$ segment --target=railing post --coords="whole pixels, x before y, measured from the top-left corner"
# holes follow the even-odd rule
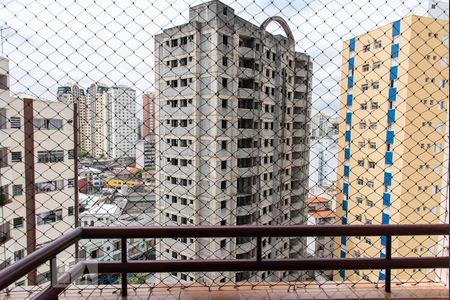
[[[121,241],[121,262],[123,263],[127,263],[127,240],[126,238],[122,238]],[[127,278],[127,272],[122,272],[121,275],[121,284],[122,288],[121,292],[122,296],[126,297],[127,295],[127,287],[128,283]]]
[[[57,281],[57,271],[56,256],[49,258],[50,272],[50,283],[51,287],[54,287]]]
[[[262,239],[259,235],[257,238],[257,254],[256,252],[257,261],[262,261]]]
[[[392,237],[391,235],[387,235],[386,238],[386,255],[385,259],[389,261],[391,260],[392,256]],[[387,293],[391,293],[391,269],[389,268],[388,267],[385,271],[386,276],[385,277],[385,292]]]

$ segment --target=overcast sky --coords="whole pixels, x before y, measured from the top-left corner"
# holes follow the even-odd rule
[[[55,100],[56,88],[68,82],[76,82],[85,87],[95,81],[111,84],[123,84],[136,88],[138,101],[145,90],[153,90],[154,71],[153,36],[163,29],[187,22],[189,5],[194,5],[205,1],[175,1],[161,0],[151,1],[143,0],[137,1],[123,0],[117,1],[103,0],[99,1],[85,0],[22,0],[14,1],[0,0],[0,23],[12,27],[3,31],[3,41],[4,55],[10,59],[11,77],[11,90]],[[294,33],[297,51],[305,52],[312,57],[314,64],[313,95],[313,109],[332,113],[339,109],[338,101],[342,43],[352,37],[394,21],[416,9],[423,0],[358,0],[354,1],[344,0],[335,1],[325,0],[253,0],[222,0],[234,9],[237,14],[258,25],[269,16],[278,15],[286,19]],[[275,24],[268,29],[276,30]]]

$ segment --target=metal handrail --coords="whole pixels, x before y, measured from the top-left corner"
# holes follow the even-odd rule
[[[449,268],[449,257],[440,257],[364,258],[320,259],[262,259],[261,252],[261,237],[295,237],[318,236],[385,236],[390,240],[394,236],[441,235],[449,235],[449,224],[406,224],[404,225],[331,225],[309,226],[302,225],[272,226],[233,226],[131,227],[85,227],[75,229],[62,236],[10,266],[0,271],[0,289],[4,289],[17,280],[47,261],[53,266],[52,259],[58,254],[81,239],[105,239],[120,238],[122,242],[122,250],[121,261],[113,262],[93,262],[85,261],[77,264],[57,281],[66,284],[70,283],[78,276],[93,268],[89,266],[95,266],[96,273],[122,273],[122,295],[127,296],[127,273],[146,272],[167,272],[179,270],[195,272],[228,271],[290,270],[380,269],[430,268]],[[200,260],[178,261],[127,261],[126,239],[131,238],[182,238],[257,237],[257,260]],[[53,275],[51,284],[38,295],[35,299],[54,299],[66,287],[54,286]],[[385,287],[386,291],[390,292],[391,276],[386,276]],[[391,242],[387,251],[391,253]]]

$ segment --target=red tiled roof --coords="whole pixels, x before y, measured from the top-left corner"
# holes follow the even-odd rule
[[[322,210],[324,211],[309,212],[309,215],[317,219],[324,218],[332,218],[336,217],[336,213],[330,210]]]
[[[328,202],[331,200],[321,197],[317,197],[318,196],[314,197],[311,197],[307,199],[307,202],[310,203],[319,203]]]

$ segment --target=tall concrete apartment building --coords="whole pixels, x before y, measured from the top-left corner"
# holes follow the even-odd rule
[[[136,117],[136,101],[135,103],[136,94],[135,90],[125,86],[113,86],[108,89],[103,114],[104,126],[104,152],[106,157],[111,158],[121,158],[130,157],[134,158],[136,154],[136,149],[137,135],[136,130],[137,126]]]
[[[71,106],[60,102],[12,97],[9,90],[9,64],[7,59],[0,57],[0,218],[0,254],[1,260],[0,269],[17,261],[47,243],[54,240],[75,227],[76,221],[74,164],[73,113]],[[25,277],[19,280],[15,285],[40,284],[50,279],[49,266],[42,265],[26,281]],[[59,256],[64,261],[58,261],[58,270],[63,271],[74,258],[74,247],[70,247]]]
[[[157,115],[156,137],[157,186],[157,217],[160,225],[246,225],[305,224],[307,213],[305,209],[308,192],[308,126],[312,64],[307,54],[295,52],[293,37],[286,23],[281,18],[272,18],[266,21],[261,28],[237,16],[232,8],[218,1],[212,1],[189,8],[189,23],[165,30],[156,36],[155,51]],[[157,259],[196,259],[216,258],[239,259],[256,257],[255,240],[242,238],[216,241],[205,239],[182,239],[160,242],[157,246]],[[205,282],[220,281],[299,279],[302,274],[281,271],[195,274],[175,273],[170,275],[173,280]],[[287,257],[303,257],[305,250],[304,239],[268,238],[262,240],[264,258]],[[281,24],[289,37],[270,34],[264,28],[271,20]]]
[[[86,93],[77,85],[67,84],[69,85],[59,87],[57,93],[57,99],[62,102],[70,104],[77,100],[78,105],[79,143],[81,150],[96,158],[115,158],[134,157],[137,138],[137,121],[135,113],[135,91],[130,88],[122,86],[117,86],[109,87],[100,83],[94,83],[87,89]]]
[[[65,103],[70,105],[77,102],[78,123],[79,133],[78,137],[79,147],[81,151],[88,153],[92,150],[91,135],[91,130],[90,121],[92,117],[89,108],[86,95],[85,90],[76,84],[69,83],[64,86],[58,87],[57,92],[57,97],[58,101]]]
[[[154,93],[150,92],[145,92],[142,97],[143,103],[143,111],[142,134],[142,138],[145,139],[150,136],[154,135],[156,127],[156,98]]]
[[[435,224],[440,222],[442,194],[442,178],[449,175],[443,173],[443,166],[449,162],[444,160],[445,137],[448,123],[449,41],[448,21],[425,17],[409,16],[344,42],[341,90],[341,120],[346,120],[340,125],[338,187],[340,191],[337,195],[337,213],[343,224]],[[386,239],[347,237],[338,240],[336,257],[385,257]],[[437,237],[408,237],[394,238],[392,242],[393,256],[437,256]],[[435,272],[431,269],[391,271],[399,280],[434,280]],[[374,282],[385,280],[384,272],[360,271],[340,271],[336,278],[358,280],[362,278]]]

